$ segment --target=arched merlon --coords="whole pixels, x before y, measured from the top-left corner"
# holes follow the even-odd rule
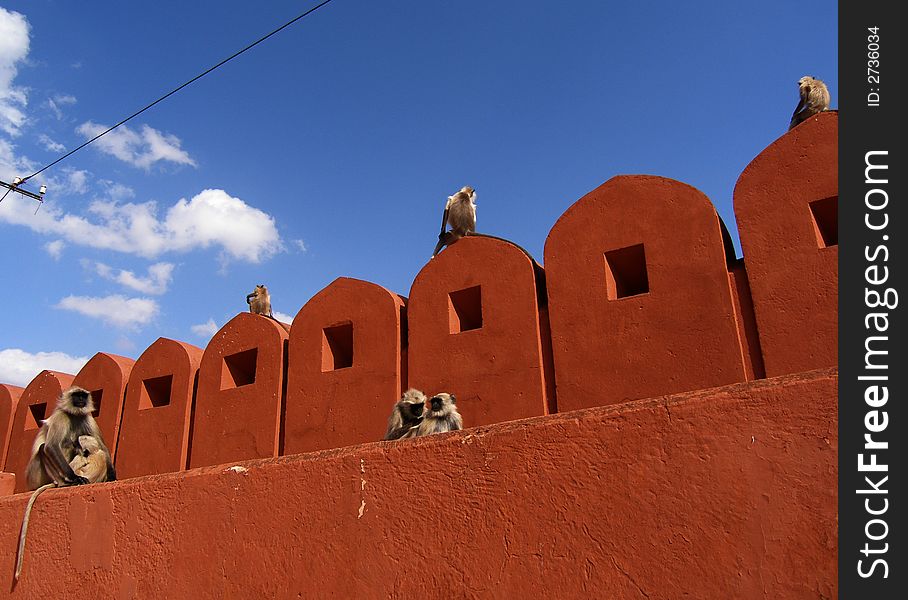
[[[86,363],[76,376],[72,384],[91,391],[96,409],[96,419],[106,445],[115,459],[125,391],[134,360],[121,356],[98,352]]]
[[[518,246],[497,238],[477,236],[463,238],[445,249],[422,268],[412,285],[408,307],[409,337],[409,384],[430,395],[441,391],[455,393],[466,427],[548,414],[553,392],[547,380],[544,328],[540,323],[539,297],[546,295],[537,286],[545,279],[537,277],[538,265]]]
[[[194,414],[190,468],[234,461],[279,456],[280,425],[283,407],[286,345],[289,335],[280,323],[268,317],[245,312],[237,315],[221,328],[208,344],[201,361]]]
[[[11,431],[4,471],[16,474],[16,484],[15,488],[17,492],[26,490],[25,468],[30,457],[33,443],[43,420],[52,414],[63,391],[71,386],[74,378],[71,374],[45,370],[38,374],[23,391],[19,399]]]
[[[405,384],[402,377],[402,350],[405,343],[405,299],[380,286],[353,278],[338,278],[308,301],[298,312],[291,326],[284,444],[283,455],[349,445],[382,439],[390,410]]]
[[[809,119],[771,144],[750,163],[739,178],[734,191],[734,208],[749,282],[767,377],[837,365],[838,279],[837,211],[838,197],[838,113],[830,110]]]
[[[693,187],[661,176],[616,176],[574,203],[554,225],[545,243],[545,261],[555,372],[560,412],[570,410],[746,381],[745,363],[723,242],[721,221],[708,198]]]
[[[19,399],[24,389],[20,387],[6,384],[0,384],[0,472],[5,464],[10,437],[14,418]]]
[[[186,343],[160,337],[146,349],[133,366],[128,382],[118,443],[117,470],[121,478],[184,470],[187,465],[190,437],[190,427],[196,379],[203,351],[199,348]]]
[[[601,407],[417,439],[373,444],[46,492],[36,507],[22,575],[12,597],[178,598],[439,598],[456,597],[536,598],[542,589],[559,598],[837,598],[837,371],[831,369],[615,406]],[[27,494],[0,498],[0,546],[15,548]],[[16,552],[0,552],[0,573],[11,579]]]

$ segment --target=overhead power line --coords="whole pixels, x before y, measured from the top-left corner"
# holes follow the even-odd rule
[[[28,176],[22,179],[22,183],[55,165],[120,126],[143,113],[164,100],[235,58],[305,17],[331,2],[333,0],[324,0],[324,1],[299,15],[267,34],[189,80],[102,132]]]

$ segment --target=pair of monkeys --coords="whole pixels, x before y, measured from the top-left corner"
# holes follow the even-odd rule
[[[459,430],[463,428],[463,420],[456,407],[456,398],[453,394],[445,393],[440,393],[427,400],[426,396],[420,391],[412,388],[407,390],[395,404],[389,419],[384,440],[392,440],[415,437],[420,437],[437,433]]]
[[[91,393],[79,387],[73,387],[63,392],[52,415],[44,421],[34,441],[31,456],[26,469],[26,477],[29,489],[35,490],[27,504],[21,528],[14,579],[18,580],[21,571],[27,532],[31,510],[38,495],[51,487],[77,485],[116,480],[116,474],[108,448],[104,442],[99,428],[92,414],[95,408]]]

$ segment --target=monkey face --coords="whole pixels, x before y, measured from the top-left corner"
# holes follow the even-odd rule
[[[419,402],[417,403],[405,403],[402,407],[405,412],[409,414],[409,419],[418,419],[422,417],[423,411],[425,406],[424,402]]]
[[[452,412],[456,403],[456,398],[453,394],[441,393],[432,397],[429,402],[430,406],[426,416],[429,417],[442,417]]]

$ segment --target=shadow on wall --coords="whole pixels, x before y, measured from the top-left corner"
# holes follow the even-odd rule
[[[464,238],[443,251],[416,275],[408,300],[372,283],[346,278],[337,279],[301,307],[289,328],[265,317],[242,312],[221,328],[205,350],[175,340],[157,339],[136,361],[100,352],[76,375],[43,371],[24,389],[0,384],[0,457],[5,471],[17,474],[16,491],[25,490],[22,474],[38,426],[53,409],[61,390],[75,382],[93,392],[100,405],[98,420],[122,478],[381,440],[391,407],[406,387],[455,393],[467,427],[695,390],[836,365],[837,359],[837,112],[818,114],[772,143],[746,167],[735,188],[734,206],[745,259],[729,255],[725,227],[707,197],[691,186],[665,178],[639,175],[614,177],[573,204],[554,225],[545,243],[545,270],[515,244],[488,235]]]

